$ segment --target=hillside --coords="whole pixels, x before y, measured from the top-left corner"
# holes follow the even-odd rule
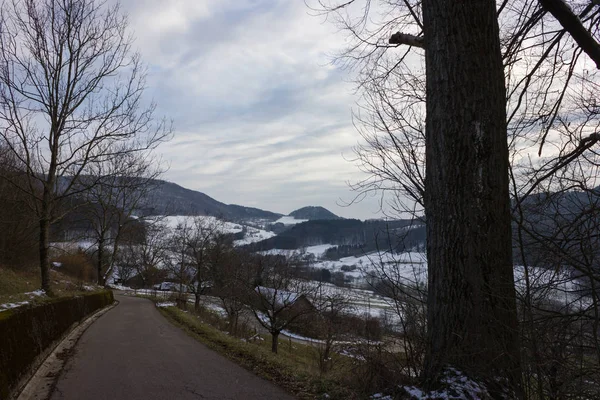
[[[323,207],[317,206],[308,206],[295,210],[288,215],[300,220],[328,220],[341,219],[341,218]]]
[[[151,195],[144,205],[144,213],[150,215],[208,215],[221,217],[234,220],[251,219],[257,219],[276,220],[282,215],[256,208],[224,203],[220,202],[201,192],[185,188],[174,183],[163,181],[157,181],[156,186]]]

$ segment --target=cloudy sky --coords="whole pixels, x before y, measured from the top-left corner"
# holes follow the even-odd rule
[[[285,214],[305,205],[321,205],[344,217],[372,218],[378,215],[377,198],[371,198],[350,207],[339,206],[355,196],[346,183],[364,177],[353,163],[348,161],[359,137],[352,125],[351,111],[357,101],[351,74],[331,65],[331,56],[343,47],[344,38],[332,24],[312,15],[302,0],[129,0],[121,2],[136,38],[135,44],[149,68],[148,94],[158,102],[159,114],[174,118],[175,138],[161,148],[162,156],[171,163],[165,178],[188,188],[199,190],[223,202],[257,207]]]

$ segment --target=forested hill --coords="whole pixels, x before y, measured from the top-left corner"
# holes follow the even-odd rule
[[[296,219],[317,220],[324,220],[341,219],[341,218],[323,207],[317,206],[308,206],[296,210],[288,214]]]
[[[282,216],[280,214],[256,208],[224,203],[220,202],[201,192],[185,188],[174,183],[163,181],[156,181],[156,188],[148,199],[145,206],[145,213],[153,215],[210,215],[234,220],[249,219],[260,219],[275,220]]]
[[[338,219],[334,220],[313,220],[298,224],[272,238],[267,239],[249,246],[250,250],[261,251],[276,249],[297,249],[314,245],[327,244],[342,246],[359,247],[364,250],[380,248],[390,248],[390,244],[395,250],[401,250],[423,244],[425,239],[425,232],[424,225],[410,220],[396,220],[392,221],[374,220],[362,221],[354,219]]]

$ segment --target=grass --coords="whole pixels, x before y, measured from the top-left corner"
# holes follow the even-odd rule
[[[40,303],[49,299],[45,296],[33,296],[24,294],[40,289],[41,285],[40,271],[36,268],[24,268],[20,270],[2,267],[0,267],[0,304],[27,301],[31,303]],[[50,270],[51,287],[55,298],[75,295],[85,293],[90,293],[83,288],[84,285],[94,286],[92,283],[80,281],[60,272],[54,270]]]
[[[40,279],[39,272],[32,270],[17,271],[7,268],[0,267],[0,296],[16,295],[20,293],[33,291],[39,289],[41,284]]]
[[[247,369],[264,378],[274,382],[299,398],[304,399],[327,398],[332,399],[360,399],[361,397],[351,391],[346,384],[347,376],[344,372],[344,363],[341,356],[337,369],[326,375],[319,374],[315,350],[312,346],[305,345],[280,339],[278,355],[271,352],[271,337],[265,337],[261,340],[252,343],[244,342],[200,321],[195,315],[182,311],[175,307],[167,307],[158,309],[170,321],[181,328],[197,340]]]

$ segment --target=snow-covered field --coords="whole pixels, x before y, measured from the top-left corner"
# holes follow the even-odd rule
[[[250,244],[270,238],[276,235],[275,233],[255,226],[255,224],[249,225],[221,220],[212,216],[156,216],[145,218],[150,223],[154,223],[166,228],[172,232],[178,227],[185,226],[192,228],[196,221],[207,227],[214,226],[218,228],[221,233],[226,233],[235,234],[244,231],[244,238],[233,241],[235,246],[240,246]],[[51,243],[51,247],[57,249],[65,251],[73,251],[80,249],[87,251],[96,249],[96,244],[94,241],[87,239],[83,239],[75,241]]]
[[[322,245],[310,246],[306,248],[305,249],[304,251],[309,254],[311,254],[318,258],[322,257],[329,248],[338,247],[333,245],[328,244],[324,244]]]
[[[357,257],[354,256],[342,258],[336,261],[331,261],[321,260],[312,265],[316,268],[322,268],[330,270],[332,272],[341,272],[345,275],[353,278],[357,284],[362,284],[366,283],[368,277],[380,271],[388,271],[395,276],[401,277],[412,282],[418,282],[423,283],[427,281],[426,270],[426,259],[424,254],[411,252],[398,254],[386,253],[379,254],[375,252]]]
[[[174,216],[160,216],[150,217],[145,220],[156,223],[173,230],[180,226],[193,227],[196,221],[197,221],[206,226],[215,226],[219,228],[222,233],[236,233],[241,232],[243,228],[240,224],[224,221],[212,216],[187,216],[178,215]]]
[[[281,223],[284,225],[293,225],[301,223],[308,221],[309,220],[303,219],[297,219],[292,216],[284,216],[273,222],[276,223]]]
[[[303,255],[308,254],[312,255],[318,259],[322,257],[328,249],[333,248],[338,246],[327,244],[311,246],[303,248],[291,250],[285,249],[273,249],[259,252],[260,254],[267,255],[283,255],[289,257],[295,255]]]
[[[354,309],[354,313],[361,315],[368,314],[374,317],[383,317],[394,320],[395,313],[392,309],[393,301],[376,295],[370,290],[361,290],[360,287],[367,287],[371,277],[380,275],[385,271],[386,275],[394,280],[410,286],[417,284],[421,287],[425,287],[427,280],[427,262],[425,253],[413,252],[407,252],[399,254],[386,253],[378,254],[376,252],[356,257],[345,257],[335,261],[331,261],[320,259],[322,255],[331,245],[320,245],[294,251],[286,250],[269,250],[269,254],[297,255],[314,254],[318,260],[310,265],[315,268],[323,268],[335,273],[342,273],[347,277],[351,277],[351,288],[341,288],[331,285],[324,286],[327,290],[343,292],[350,299]],[[568,271],[560,271],[538,267],[529,267],[527,271],[530,293],[533,299],[551,299],[565,305],[582,308],[589,306],[589,302],[582,294],[579,284]],[[523,296],[527,290],[525,268],[521,266],[514,266],[516,291]]]
[[[244,238],[239,240],[234,241],[234,246],[240,246],[249,244],[257,242],[276,236],[274,232],[264,230],[249,226],[246,226],[246,232]]]
[[[253,226],[221,220],[212,216],[159,216],[151,218],[156,222],[173,230],[180,226],[194,227],[195,221],[200,221],[200,223],[206,226],[217,226],[221,233],[238,233],[245,231],[244,238],[234,241],[234,245],[239,246],[257,242],[275,236],[274,232],[264,230]]]

